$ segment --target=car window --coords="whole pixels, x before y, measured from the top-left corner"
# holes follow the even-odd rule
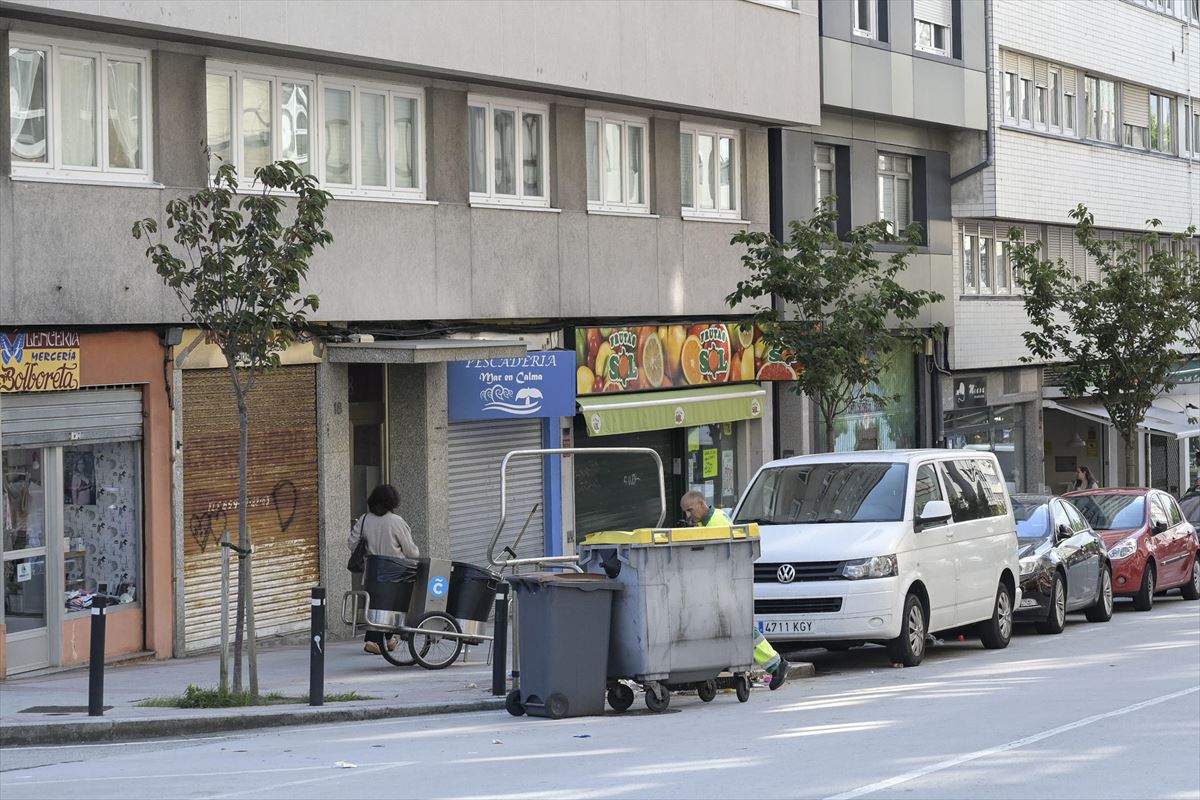
[[[1056,535],[1063,525],[1069,530],[1073,528],[1064,503],[1056,500],[1052,502],[1053,520],[1053,529]]]
[[[1181,510],[1188,521],[1194,525],[1200,527],[1200,495],[1193,495],[1186,498],[1180,502]]]
[[[1161,495],[1155,494],[1152,499],[1150,510],[1151,523],[1152,527],[1161,523],[1170,526],[1169,516],[1164,507]]]
[[[924,464],[919,467],[915,478],[914,501],[914,519],[919,517],[927,504],[932,501],[945,499],[940,486],[935,469],[932,464]]]
[[[1145,522],[1145,500],[1143,496],[1128,494],[1089,494],[1070,498],[1072,502],[1095,530],[1113,530],[1141,527]]]
[[[1172,525],[1176,525],[1181,524],[1184,520],[1183,514],[1175,498],[1169,495],[1160,495],[1160,498],[1163,502]]]
[[[1082,515],[1074,505],[1067,501],[1060,501],[1061,505],[1065,508],[1067,514],[1070,519],[1070,525],[1072,530],[1077,533],[1086,531],[1090,527]]]
[[[1027,539],[1043,539],[1048,534],[1050,514],[1047,503],[1024,501],[1019,498],[1013,498],[1013,510],[1015,518],[1018,538]]]
[[[1006,482],[994,462],[988,459],[978,459],[973,462],[977,469],[977,473],[986,501],[986,511],[988,516],[1001,516],[1007,513],[1008,509],[1006,501]]]
[[[981,518],[987,516],[986,501],[977,472],[971,461],[961,459],[957,460],[939,462],[938,468],[946,488],[947,498],[951,508],[954,522],[963,522]]]

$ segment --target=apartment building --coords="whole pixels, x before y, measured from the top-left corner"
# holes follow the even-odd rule
[[[1147,219],[1160,218],[1164,233],[1180,233],[1200,223],[1200,13],[1196,0],[1106,0],[1084,4],[1055,0],[1033,4],[1012,0],[989,0],[986,14],[988,123],[987,136],[959,138],[952,152],[954,233],[953,312],[949,367],[954,377],[944,384],[946,442],[952,446],[1004,448],[1028,466],[1015,482],[1021,490],[1065,490],[1079,465],[1088,465],[1103,484],[1147,483],[1176,492],[1197,469],[1200,431],[1194,421],[1200,393],[1193,370],[1181,367],[1179,388],[1159,401],[1143,425],[1139,476],[1117,475],[1124,460],[1118,440],[1100,404],[1067,402],[1055,385],[1053,369],[1021,363],[1027,319],[1007,256],[1006,240],[1013,226],[1040,243],[1047,258],[1062,258],[1080,277],[1095,278],[1099,271],[1076,241],[1068,212],[1081,202],[1090,207],[1105,238],[1143,231]]]
[[[820,126],[792,126],[773,133],[771,152],[774,186],[772,230],[782,237],[790,220],[808,217],[821,200],[835,196],[839,227],[844,230],[886,218],[897,231],[914,222],[920,223],[924,237],[903,278],[910,286],[940,292],[946,300],[928,308],[916,326],[954,325],[952,274],[955,229],[951,217],[952,152],[958,139],[982,136],[987,129],[985,8],[982,0],[864,0],[851,2],[821,1],[822,116]],[[924,354],[901,346],[889,355],[878,393],[897,398],[884,406],[858,402],[836,422],[837,450],[935,446],[940,445],[941,384],[946,382],[944,341],[931,335]],[[777,390],[778,450],[783,455],[813,451],[824,440],[820,420],[815,418],[808,403],[781,389]],[[879,245],[882,257],[897,248]]]
[[[163,216],[166,203],[204,187],[219,160],[235,165],[248,192],[253,169],[279,157],[304,165],[334,196],[326,222],[335,242],[315,257],[308,287],[322,298],[312,338],[289,349],[253,392],[249,514],[255,538],[259,634],[283,636],[308,624],[307,587],[322,582],[335,602],[349,585],[344,539],[372,484],[395,483],[422,552],[480,562],[495,529],[499,457],[515,448],[641,442],[661,451],[673,496],[696,486],[717,499],[734,495],[770,452],[771,393],[757,382],[752,344],[724,300],[742,270],[729,238],[738,228],[769,225],[768,127],[819,122],[818,16],[813,3],[706,0],[671,2],[212,3],[154,2],[111,5],[0,1],[1,139],[11,143],[0,156],[0,321],[6,370],[2,390],[4,615],[0,620],[0,674],[86,661],[86,605],[97,591],[116,598],[107,626],[112,654],[149,651],[162,658],[202,650],[216,643],[221,533],[237,527],[236,424],[225,362],[184,315],[128,233],[134,219]],[[633,524],[610,510],[647,505],[641,464],[600,472],[578,457],[515,463],[509,476],[507,541],[527,525],[518,553],[554,552],[571,547],[577,521]],[[777,91],[780,75],[815,76]]]

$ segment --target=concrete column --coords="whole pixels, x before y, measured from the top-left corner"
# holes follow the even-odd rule
[[[650,193],[652,212],[668,219],[680,216],[680,182],[679,121],[675,119],[657,118],[651,119],[651,147],[653,152]]]
[[[352,578],[346,567],[349,554],[345,544],[352,523],[350,497],[350,432],[348,406],[348,368],[346,364],[336,364],[323,361],[317,367],[316,390],[316,407],[318,434],[318,484],[320,516],[320,570],[329,600],[328,635],[335,637],[349,637],[350,627],[342,624],[340,616],[341,598],[351,588]]]
[[[448,444],[446,367],[443,362],[423,365],[390,365],[387,373],[389,460],[391,481],[399,491],[401,502],[399,513],[411,526],[415,540],[423,556],[450,558],[448,519]]]
[[[426,91],[426,161],[428,165],[427,188],[427,199],[444,202],[465,204],[468,200],[469,188],[469,136],[466,92],[433,87]]]
[[[206,72],[204,56],[157,50],[153,53],[154,164],[155,178],[167,187],[202,188],[208,183],[207,160],[202,149],[207,139]],[[248,184],[253,176],[239,176],[241,183]]]
[[[583,107],[561,104],[554,105],[550,141],[553,168],[551,178],[551,205],[566,211],[587,211],[587,178],[584,123],[585,113]]]

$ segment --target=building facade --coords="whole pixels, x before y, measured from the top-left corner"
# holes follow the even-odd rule
[[[220,159],[235,166],[246,191],[254,168],[281,157],[297,161],[335,195],[326,220],[335,242],[314,258],[308,288],[322,297],[312,339],[292,348],[252,402],[250,515],[256,551],[260,630],[283,636],[303,626],[300,595],[319,580],[335,601],[349,584],[344,539],[372,484],[395,483],[422,552],[477,560],[491,534],[485,515],[498,504],[498,461],[510,449],[670,431],[657,446],[681,453],[666,462],[676,494],[693,484],[734,495],[770,451],[771,403],[745,362],[727,296],[742,269],[729,237],[739,228],[769,225],[768,128],[819,122],[819,89],[814,79],[785,94],[772,89],[777,75],[818,75],[818,21],[815,4],[712,0],[693,3],[445,3],[219,5],[164,2],[102,7],[14,0],[0,5],[0,38],[9,56],[0,67],[0,138],[11,143],[0,156],[0,325],[8,341],[23,335],[78,359],[79,386],[16,384],[0,401],[7,510],[29,507],[16,472],[45,475],[41,543],[35,546],[28,514],[5,527],[5,625],[9,672],[73,662],[70,600],[105,591],[143,609],[118,649],[180,655],[212,647],[221,533],[237,526],[236,427],[223,361],[187,320],[128,232],[134,219],[163,216],[166,202],[203,188]],[[531,350],[571,360],[579,390],[583,368],[595,379],[630,336],[629,361],[657,384],[615,371],[607,385],[626,391],[626,409],[503,420],[452,417],[448,362],[520,369]],[[522,547],[553,552],[570,547],[576,533],[574,464],[551,461],[512,466],[508,538],[527,522]],[[99,495],[66,496],[77,472],[99,486],[125,461],[121,507],[140,496],[137,521],[96,530],[139,544],[136,581],[104,577],[89,541],[75,542],[63,508],[105,511]],[[105,400],[142,407],[142,427],[96,443],[140,442],[134,451],[75,457],[73,428],[25,435],[58,402],[95,410]],[[734,365],[669,382],[697,324]],[[610,340],[604,358],[586,346],[589,329]],[[665,421],[644,410],[667,404],[682,410]],[[108,360],[129,369],[88,372]],[[622,487],[586,487],[597,498]],[[751,35],[758,47],[729,49]]]

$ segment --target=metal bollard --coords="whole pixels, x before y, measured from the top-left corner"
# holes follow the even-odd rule
[[[324,647],[326,643],[326,587],[314,587],[311,591],[311,625],[310,648],[310,678],[309,701],[310,706],[322,706],[324,698]]]
[[[105,640],[107,595],[98,594],[93,597],[91,609],[89,680],[88,716],[103,716]]]
[[[495,602],[492,683],[492,695],[503,696],[507,694],[507,650],[508,646],[507,637],[509,601],[509,594],[510,588],[507,582],[502,581],[497,590]]]

